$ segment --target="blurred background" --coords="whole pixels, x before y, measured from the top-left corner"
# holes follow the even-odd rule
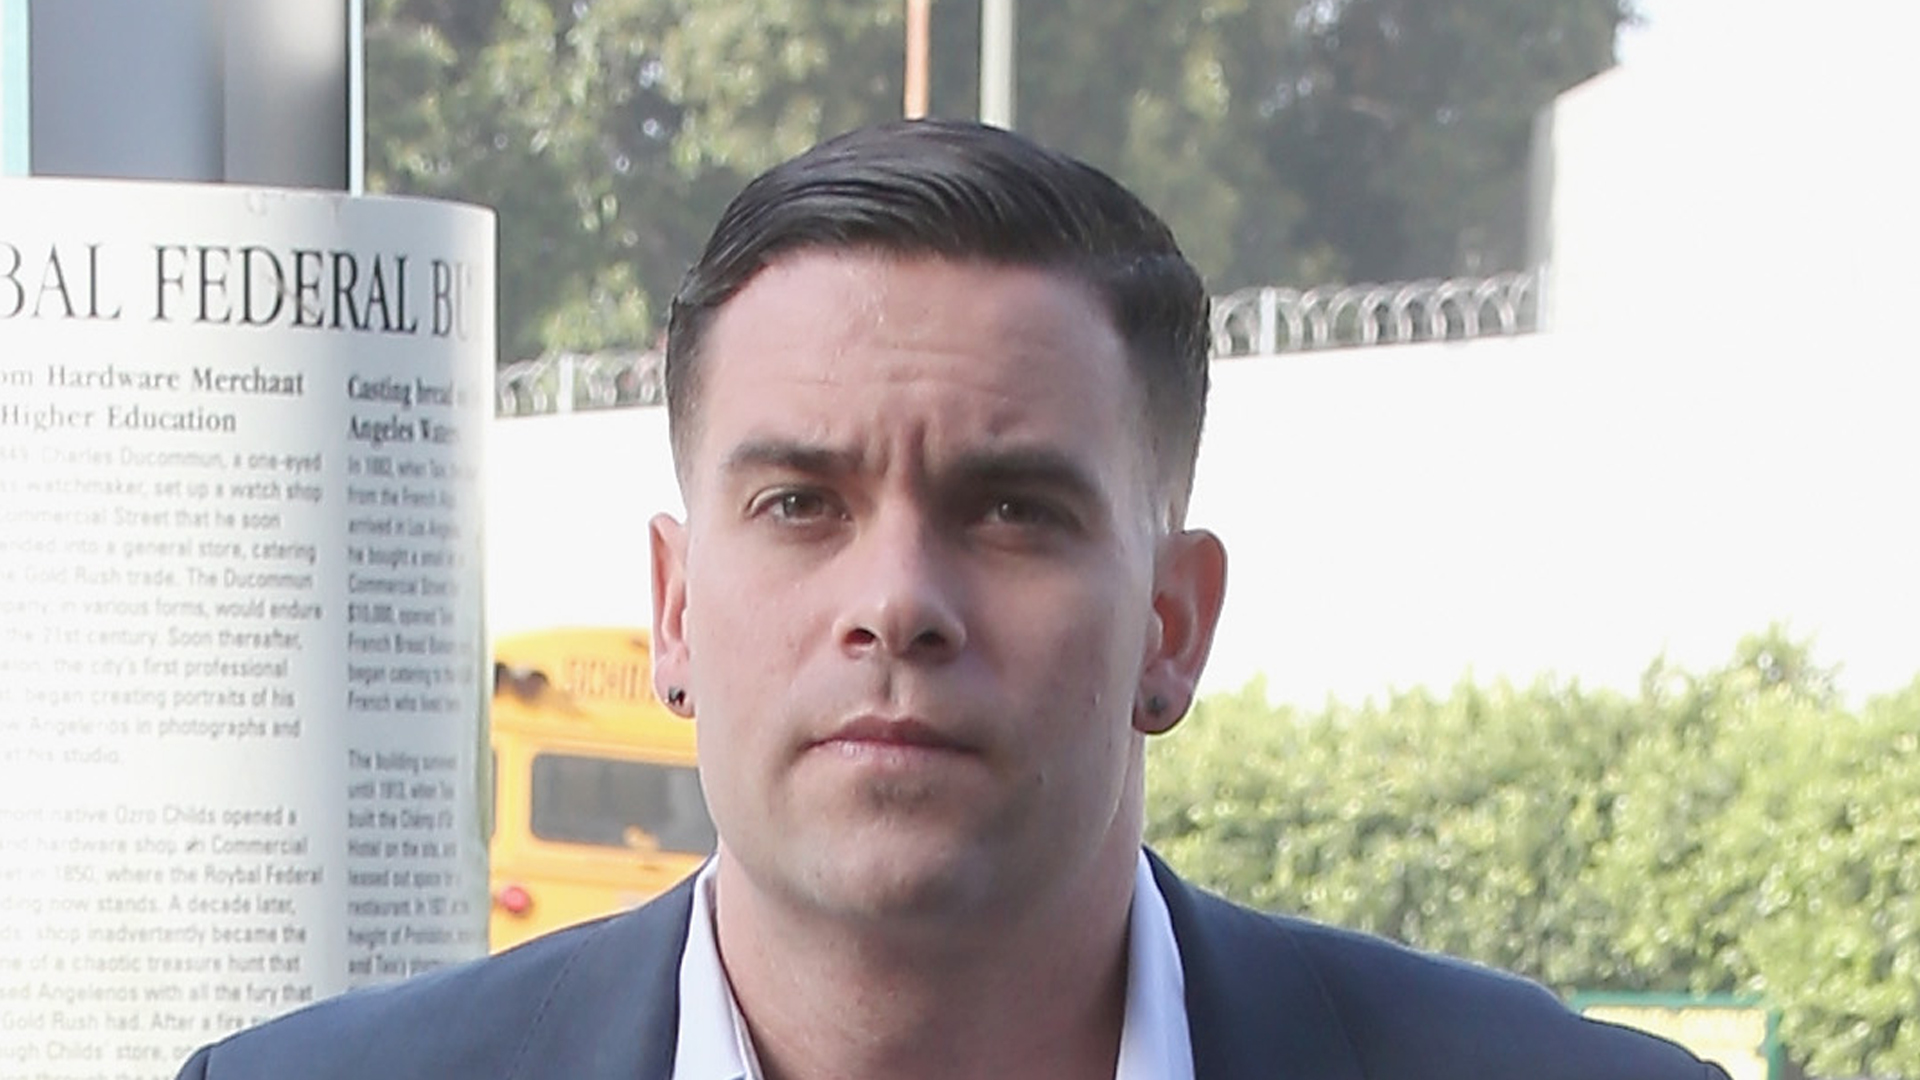
[[[1534,115],[1559,93],[1614,64],[1616,40],[1635,16],[1618,0],[1116,3],[1029,0],[1017,8],[1013,126],[1113,172],[1163,211],[1215,289],[1490,273],[1526,265],[1528,168]],[[902,114],[909,2],[881,0],[697,4],[674,0],[368,0],[369,187],[482,201],[502,211],[502,360],[650,345],[665,301],[723,203],[755,172],[832,132]],[[976,0],[938,0],[929,5],[927,110],[937,115],[976,116],[981,85],[982,5]]]
[[[1155,743],[1151,840],[1184,870],[1235,896],[1519,969],[1575,999],[1664,1014],[1669,1028],[1720,1015],[1743,1055],[1736,1077],[1920,1077],[1920,428],[1912,264],[1920,236],[1909,51],[1920,15],[1894,0],[1219,0],[1212,2],[1030,0],[1014,8],[1008,123],[1110,171],[1166,215],[1216,295],[1214,397],[1191,517],[1227,540],[1233,580],[1205,699],[1177,736]],[[723,203],[756,171],[840,129],[902,115],[922,39],[927,112],[978,115],[985,68],[981,0],[932,0],[920,38],[902,0],[367,0],[368,188],[487,203],[500,211],[501,411],[490,449],[489,616],[496,633],[646,622],[645,519],[677,505],[658,401],[658,345],[667,300]]]

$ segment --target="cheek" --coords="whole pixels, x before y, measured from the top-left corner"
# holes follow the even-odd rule
[[[765,812],[755,808],[755,796],[765,792],[766,785],[754,782],[745,767],[747,758],[734,735],[720,726],[706,727],[707,721],[702,719],[698,745],[698,764],[704,798],[720,836],[730,844],[748,842],[754,834],[752,823],[767,816]]]
[[[696,651],[695,662],[721,668],[741,669],[744,665],[729,661],[747,640],[760,648],[771,618],[785,609],[780,597],[769,591],[778,581],[768,573],[763,561],[729,551],[726,539],[708,539],[691,551],[687,565],[685,622],[689,643]]]
[[[1013,645],[1042,683],[1038,698],[1056,703],[1064,719],[1071,716],[1080,728],[1075,737],[1090,737],[1084,726],[1093,726],[1092,736],[1104,740],[1103,733],[1130,731],[1132,702],[1142,667],[1148,625],[1141,614],[1144,601],[1134,602],[1124,591],[1095,587],[1071,597],[1057,597],[1038,614],[1020,623],[1021,639]]]
[[[1115,671],[1115,677],[1130,683],[1138,674],[1153,622],[1150,590],[1147,582],[1128,565],[1117,565],[1085,587],[1079,602],[1075,624],[1071,629],[1075,646],[1090,663],[1099,663]]]
[[[764,558],[758,559],[714,545],[689,563],[684,623],[689,652],[689,675],[698,716],[737,737],[752,737],[755,717],[766,721],[783,715],[805,655],[806,644],[821,633],[819,618],[807,603],[800,579]]]
[[[1138,669],[1124,635],[1114,632],[1111,624],[1088,623],[1077,639],[1056,643],[1036,695],[1046,702],[1023,742],[1030,748],[1035,794],[1048,808],[1045,815],[1055,822],[1060,833],[1091,843],[1087,838],[1106,834],[1129,797],[1139,736],[1132,725],[1132,702]]]

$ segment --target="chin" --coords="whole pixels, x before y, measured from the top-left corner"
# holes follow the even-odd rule
[[[818,866],[814,903],[848,918],[897,923],[905,927],[930,919],[949,927],[955,919],[992,905],[993,884],[998,878],[989,859],[930,841],[896,837],[894,842],[867,842],[845,852],[830,866]]]

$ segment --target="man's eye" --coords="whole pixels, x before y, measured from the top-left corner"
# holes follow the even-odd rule
[[[990,523],[1027,528],[1055,527],[1064,526],[1070,523],[1068,515],[1044,501],[1020,497],[1004,497],[993,500],[989,505],[986,517]]]
[[[832,515],[832,506],[828,499],[820,493],[807,491],[787,491],[774,493],[766,497],[758,507],[759,512],[785,522],[807,522],[821,519]]]

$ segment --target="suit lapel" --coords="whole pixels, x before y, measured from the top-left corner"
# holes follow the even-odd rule
[[[1323,988],[1285,928],[1268,917],[1235,906],[1187,885],[1150,851],[1151,869],[1169,910],[1183,969],[1196,1080],[1362,1080],[1361,1067],[1347,1035]]]
[[[1167,905],[1181,959],[1196,1080],[1363,1080],[1357,1058],[1336,1012],[1284,925],[1188,886],[1150,852],[1151,871]],[[548,990],[510,1075],[515,1080],[670,1080],[678,1023],[678,973],[692,901],[691,879],[638,910],[608,921],[584,944]]]
[[[526,1042],[508,1076],[516,1080],[670,1080],[678,1029],[678,975],[692,903],[692,879],[688,880],[637,910],[607,921],[581,947],[550,987],[533,1020]]]

